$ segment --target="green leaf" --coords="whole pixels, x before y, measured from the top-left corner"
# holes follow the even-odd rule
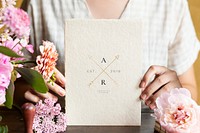
[[[10,57],[17,57],[15,58],[23,57],[19,55],[12,50],[7,47],[3,46],[0,46],[0,53],[1,53]]]
[[[7,90],[6,88],[6,102],[4,103],[7,108],[11,109],[13,104],[13,100],[14,90],[14,84],[11,80],[9,85]]]
[[[0,124],[0,133],[8,133],[8,127],[6,126],[1,126]],[[0,122],[2,120],[2,116],[0,116]]]
[[[32,88],[38,92],[42,93],[46,93],[48,90],[48,89],[42,76],[40,73],[32,69],[26,68],[15,68],[15,69],[27,82],[28,83],[32,86]]]
[[[0,126],[0,133],[8,133],[8,127],[6,126]]]

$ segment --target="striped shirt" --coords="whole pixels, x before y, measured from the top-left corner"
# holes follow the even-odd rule
[[[187,1],[185,0],[129,0],[129,1],[122,14],[120,19],[130,19],[141,18],[144,22],[144,31],[145,31],[143,40],[144,44],[143,53],[143,73],[152,65],[159,65],[168,67],[168,68],[176,71],[179,75],[185,72],[194,62],[197,57],[199,49],[199,45],[193,25],[190,14]],[[43,40],[48,40],[54,42],[56,46],[59,53],[58,69],[64,74],[64,23],[66,19],[82,18],[87,19],[93,19],[91,14],[87,6],[86,0],[26,0],[23,4],[23,8],[27,10],[31,18],[32,25],[31,34],[31,43],[35,45],[36,55],[40,46]]]
[[[143,73],[152,65],[159,65],[168,67],[168,68],[176,71],[178,75],[182,74],[190,68],[196,59],[199,51],[200,46],[194,28],[189,11],[188,4],[186,0],[129,0],[129,1],[122,14],[119,19],[133,19],[137,18],[142,19],[144,24],[143,51]],[[48,40],[53,42],[56,46],[59,53],[58,68],[64,74],[64,55],[64,24],[66,19],[82,18],[83,19],[93,19],[91,13],[87,7],[86,0],[24,0],[23,7],[29,14],[31,18],[32,25],[31,34],[31,43],[35,46],[36,56],[39,50],[39,45],[41,45],[43,40]]]

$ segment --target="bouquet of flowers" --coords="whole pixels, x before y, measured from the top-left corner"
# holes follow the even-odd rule
[[[45,84],[44,80],[41,74],[35,70],[31,69],[32,66],[26,64],[34,63],[32,64],[36,65],[36,61],[30,61],[27,56],[26,53],[30,54],[34,52],[33,47],[30,43],[29,45],[30,27],[30,21],[27,13],[21,9],[13,7],[16,3],[15,0],[2,0],[2,7],[0,10],[0,26],[1,30],[0,39],[0,105],[3,104],[9,108],[11,108],[13,103],[14,83],[14,82],[17,78],[22,77],[32,86],[32,88],[41,93],[45,93],[49,90],[48,89]]]
[[[154,109],[154,113],[153,115],[158,123],[161,125],[161,129],[166,132],[169,133],[199,133],[200,131],[200,106],[198,106],[196,102],[191,98],[191,94],[187,89],[183,88],[175,88],[170,91],[163,94],[159,97],[157,98],[156,103],[157,107],[158,108]]]
[[[36,60],[32,61],[28,59],[30,55],[34,52],[33,47],[29,42],[30,30],[30,21],[27,13],[20,9],[14,7],[17,1],[13,0],[1,0],[2,8],[0,8],[0,27],[1,31],[0,38],[0,105],[3,104],[8,108],[12,108],[13,103],[14,83],[17,78],[21,77],[26,80],[26,82],[30,84],[35,91],[42,93],[45,93],[49,90],[46,86],[45,81],[50,82],[53,84],[55,80],[55,73],[54,71],[58,57],[58,53],[57,52],[54,44],[48,41],[43,41],[43,45],[41,45],[39,49],[41,54],[37,56]],[[54,107],[55,102],[48,99],[46,99],[43,104],[42,100],[36,104],[36,113],[34,118],[33,127],[34,132],[42,133],[45,132],[56,132],[65,131],[67,126],[65,114],[60,112],[61,110],[60,104],[56,104]],[[8,132],[7,126],[0,126],[0,132]],[[2,118],[0,115],[0,122]]]
[[[14,87],[14,83],[17,78],[21,77],[28,82],[36,92],[45,93],[49,90],[46,86],[45,81],[54,83],[55,79],[55,72],[54,71],[58,57],[58,54],[54,45],[54,44],[48,41],[43,41],[43,45],[40,46],[40,55],[33,61],[29,60],[29,56],[34,52],[33,47],[29,42],[30,30],[30,21],[27,13],[21,9],[14,7],[17,1],[13,0],[1,0],[2,7],[0,10],[0,57],[0,105],[3,104],[8,108],[12,108],[13,102]],[[44,127],[45,123],[52,119],[51,126],[54,131],[65,131],[66,127],[66,119],[63,113],[60,112],[60,107],[58,103],[54,108],[55,101],[45,100],[43,105],[41,100],[36,106],[36,113],[34,121],[34,130],[37,132],[44,132],[50,128],[49,122],[45,125],[48,127]],[[8,132],[7,126],[0,126],[0,132]],[[0,122],[2,117],[0,115]],[[42,122],[38,120],[39,118]],[[55,125],[57,127],[55,130]],[[48,110],[50,111],[48,114]],[[38,129],[39,127],[40,131]]]

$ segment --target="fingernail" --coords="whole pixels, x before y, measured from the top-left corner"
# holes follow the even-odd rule
[[[61,82],[62,85],[65,85],[65,81],[66,83],[65,79],[62,79]]]
[[[66,94],[65,90],[61,89],[60,90],[59,92],[60,96],[65,96],[65,92]]]
[[[142,100],[145,100],[147,96],[146,94],[142,94],[141,96]]]
[[[156,106],[153,104],[151,104],[150,107],[150,109],[153,109],[151,110],[155,109]]]
[[[146,101],[145,103],[148,107],[150,105],[151,101]]]
[[[140,88],[145,88],[145,82],[143,81],[141,81],[140,86]]]
[[[65,80],[61,79],[63,80],[60,80],[60,84],[64,89],[65,85]]]
[[[62,87],[65,88],[65,83],[62,83]]]

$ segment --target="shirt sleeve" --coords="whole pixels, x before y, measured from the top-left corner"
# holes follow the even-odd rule
[[[200,45],[199,41],[197,38],[194,27],[192,21],[189,9],[188,4],[187,2],[183,0],[185,2],[183,5],[183,9],[181,13],[180,14],[180,21],[177,25],[177,29],[175,33],[174,40],[173,38],[168,48],[168,68],[176,71],[178,75],[180,75],[187,71],[193,64],[198,56]]]

